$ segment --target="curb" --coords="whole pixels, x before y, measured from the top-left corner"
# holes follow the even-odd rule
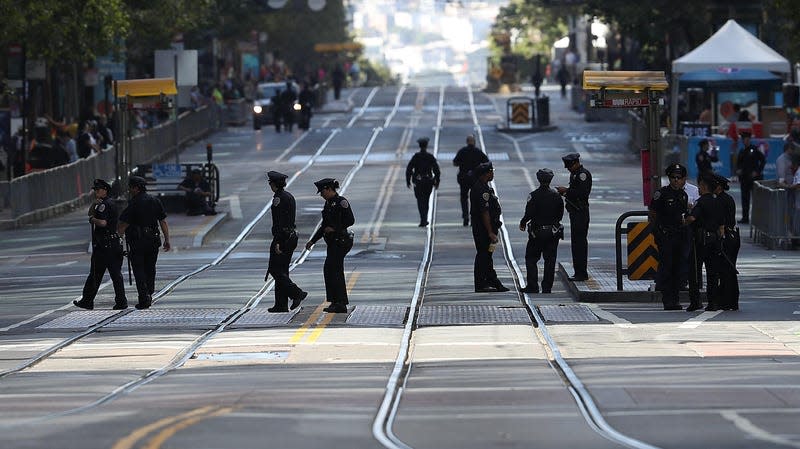
[[[223,213],[219,213],[196,234],[193,239],[192,247],[202,247],[205,243],[207,237],[215,230],[217,226],[224,222],[229,216],[228,211]]]

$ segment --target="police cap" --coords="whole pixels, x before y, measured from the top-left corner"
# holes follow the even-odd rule
[[[111,187],[109,183],[102,179],[96,179],[93,181],[93,185],[92,190],[103,189],[110,191]]]
[[[417,143],[418,143],[420,147],[427,147],[430,139],[427,137],[422,137],[418,139],[417,138]]]
[[[143,190],[147,189],[146,188],[146,180],[143,178],[139,176],[131,176],[128,183],[130,187],[138,187]]]
[[[494,170],[493,168],[493,164],[490,162],[486,162],[479,164],[474,170],[475,177],[476,176],[481,176],[489,172]]]
[[[739,133],[742,138],[748,138],[752,136],[751,131],[747,130],[743,130]]]
[[[729,182],[728,178],[722,175],[716,173],[714,174],[713,174],[716,184],[722,187],[726,191],[730,189]]]
[[[571,166],[574,162],[579,161],[580,157],[580,153],[570,153],[562,157],[562,161],[564,162],[565,168],[567,168]]]
[[[329,187],[334,189],[338,189],[339,185],[338,181],[333,178],[324,178],[314,183],[317,188],[317,193],[320,193],[324,189]]]
[[[665,171],[667,176],[671,176],[676,174],[682,177],[685,177],[687,173],[686,167],[680,164],[672,164],[667,167]]]
[[[554,172],[548,168],[544,168],[537,171],[536,175],[537,179],[540,183],[549,184],[554,176]]]
[[[288,175],[275,171],[267,171],[268,182],[273,183],[277,185],[285,185]]]

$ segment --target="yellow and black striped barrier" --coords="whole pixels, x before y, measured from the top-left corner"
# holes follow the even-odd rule
[[[622,214],[618,219],[615,227],[617,291],[623,291],[623,275],[627,275],[629,279],[634,280],[654,279],[658,268],[658,250],[651,227],[647,221],[629,221],[624,227],[625,220],[631,217],[648,217],[648,211],[632,211]],[[627,262],[623,267],[622,258],[622,234],[626,234]]]
[[[512,97],[507,100],[507,127],[510,129],[532,129],[534,116],[534,109],[533,100],[528,97]]]

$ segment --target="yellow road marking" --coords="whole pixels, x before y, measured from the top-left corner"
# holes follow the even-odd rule
[[[163,443],[173,436],[178,432],[199,422],[206,419],[226,414],[234,410],[234,407],[223,407],[225,408],[220,408],[210,413],[187,418],[175,424],[164,429],[155,436],[149,440],[147,444],[141,449],[160,449]]]
[[[308,330],[317,320],[322,313],[325,305],[324,303],[318,305],[309,317],[293,335],[288,342],[291,344],[298,343],[305,335]]]
[[[317,326],[308,338],[306,343],[314,343],[321,335],[326,326],[331,322],[335,314],[329,313]],[[347,289],[348,294],[351,292],[357,281],[360,276],[360,272],[356,272],[353,273],[348,281],[346,289]]]
[[[171,424],[176,421],[207,413],[215,408],[214,406],[208,406],[196,409],[195,409],[185,413],[165,418],[140,428],[134,431],[127,436],[117,441],[111,449],[130,449],[141,439],[151,432],[160,428]]]

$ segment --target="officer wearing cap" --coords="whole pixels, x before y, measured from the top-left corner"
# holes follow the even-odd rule
[[[498,278],[493,266],[493,252],[498,241],[497,233],[502,225],[500,220],[501,210],[499,200],[489,184],[494,179],[494,170],[491,162],[483,162],[473,170],[477,180],[470,191],[472,228],[472,232],[476,250],[474,266],[474,282],[475,292],[504,292],[509,290]]]
[[[555,174],[548,168],[542,168],[535,174],[541,186],[529,194],[524,214],[519,225],[520,231],[528,231],[528,240],[525,256],[527,275],[527,284],[523,291],[527,293],[539,293],[538,274],[537,264],[540,257],[544,257],[544,268],[541,289],[541,293],[551,293],[554,277],[558,243],[563,236],[563,227],[560,223],[563,217],[564,209],[564,202],[558,192],[549,186]]]
[[[322,222],[305,246],[309,251],[320,238],[324,238],[327,249],[323,270],[327,301],[332,303],[323,310],[329,313],[347,313],[348,296],[345,282],[344,269],[344,258],[353,247],[353,233],[347,229],[355,223],[353,212],[349,201],[337,193],[339,182],[332,178],[324,178],[314,183],[318,192],[326,201],[322,211]]]
[[[436,158],[427,151],[429,141],[429,137],[422,137],[417,140],[420,150],[413,155],[406,169],[406,183],[408,188],[411,188],[412,181],[414,185],[414,191],[420,216],[420,220],[419,227],[423,227],[429,224],[427,219],[430,196],[434,187],[438,189],[440,178],[440,170]]]
[[[712,162],[716,162],[719,160],[717,154],[708,153],[710,143],[708,139],[703,139],[699,141],[698,146],[699,150],[695,158],[698,176],[703,173],[713,171]]]
[[[137,309],[145,309],[150,307],[152,303],[152,295],[155,290],[156,265],[159,249],[162,245],[161,234],[163,234],[163,247],[165,251],[170,251],[169,229],[164,210],[160,201],[146,193],[146,180],[138,176],[130,176],[129,181],[129,193],[130,197],[128,205],[119,217],[118,234],[124,234],[129,248],[129,258],[133,271],[137,289],[138,297]]]
[[[719,284],[720,292],[719,297],[721,301],[720,305],[723,310],[738,310],[739,291],[738,278],[736,264],[741,243],[739,229],[736,225],[736,207],[735,200],[727,192],[729,188],[728,179],[721,175],[714,174],[717,186],[714,192],[722,206],[724,226],[724,234],[722,242],[724,257],[721,261]]]
[[[187,215],[193,216],[198,215],[217,215],[211,198],[213,197],[209,183],[204,178],[200,169],[195,168],[191,170],[190,175],[183,180],[178,186],[178,189],[185,192],[185,203],[187,211]]]
[[[751,193],[754,181],[763,179],[763,172],[766,162],[765,156],[755,145],[751,143],[751,132],[742,130],[741,134],[743,146],[737,156],[736,173],[739,178],[741,191],[742,217],[739,223],[749,223],[749,214]]]
[[[588,279],[588,234],[590,217],[589,212],[589,197],[592,186],[592,180],[591,173],[582,166],[579,153],[571,153],[561,157],[565,167],[570,173],[569,187],[557,186],[558,192],[565,198],[567,211],[570,218],[570,239],[574,273],[570,280],[575,281],[584,281]]]
[[[453,160],[453,165],[459,167],[457,179],[460,189],[460,199],[462,214],[463,226],[469,226],[469,221],[470,213],[469,206],[470,190],[476,181],[476,176],[473,170],[480,164],[489,162],[488,156],[475,145],[475,139],[474,135],[468,135],[466,139],[466,145],[459,150]]]
[[[297,308],[306,297],[307,293],[298,287],[291,279],[289,275],[289,266],[293,252],[297,245],[298,241],[295,222],[296,204],[294,197],[285,190],[288,176],[276,171],[269,171],[267,174],[269,187],[274,193],[271,208],[272,222],[271,232],[273,237],[270,247],[270,256],[267,275],[272,275],[275,280],[275,305],[267,310],[272,313],[289,312],[288,298],[292,299],[291,311]]]
[[[111,187],[105,180],[95,179],[93,185],[95,199],[88,211],[89,221],[92,227],[92,251],[90,272],[84,285],[81,300],[72,302],[77,306],[91,311],[94,307],[94,300],[106,269],[112,281],[115,293],[115,301],[114,310],[122,310],[128,307],[121,270],[123,258],[123,249],[121,240],[117,232],[117,209],[114,202],[107,197]]]
[[[706,290],[708,303],[705,310],[710,311],[721,310],[718,284],[723,260],[721,256],[722,248],[722,238],[724,226],[724,212],[722,204],[713,193],[718,185],[713,173],[706,173],[700,176],[699,187],[700,197],[685,220],[686,223],[694,223],[696,230],[696,243],[698,258],[705,264],[707,272],[707,286]]]
[[[653,227],[655,240],[658,247],[659,257],[658,276],[664,310],[682,310],[679,300],[679,291],[682,284],[681,277],[682,269],[689,252],[688,230],[683,221],[688,212],[688,196],[683,187],[687,172],[685,167],[680,164],[674,164],[667,167],[666,173],[669,178],[669,184],[662,187],[654,193],[649,206],[649,219]]]

